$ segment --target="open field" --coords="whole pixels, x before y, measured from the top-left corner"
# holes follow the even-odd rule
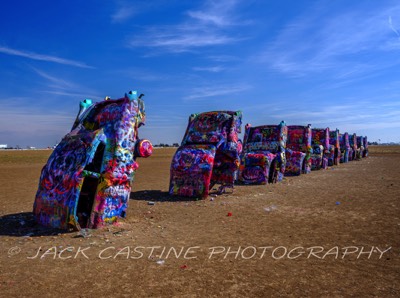
[[[319,296],[400,297],[400,146],[370,146],[370,157],[298,177],[288,177],[280,184],[261,186],[236,186],[234,192],[200,201],[175,199],[168,196],[169,166],[175,149],[156,149],[152,157],[141,160],[132,191],[127,217],[116,225],[91,231],[84,238],[76,232],[66,233],[41,228],[34,224],[31,213],[40,173],[51,151],[0,151],[0,297],[55,297],[88,297],[97,296],[142,297],[146,296],[217,297]]]

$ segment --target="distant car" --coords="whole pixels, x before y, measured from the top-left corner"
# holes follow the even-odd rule
[[[312,128],[312,146],[313,152],[311,155],[312,170],[326,169],[328,167],[329,149],[330,148],[329,141],[329,128],[322,129],[318,128]]]
[[[340,143],[339,130],[338,129],[334,130],[330,130],[329,136],[330,135],[329,141],[330,145],[329,150],[328,164],[329,166],[338,165],[340,162],[340,152],[341,154],[340,147]]]
[[[359,159],[363,158],[364,146],[364,137],[362,136],[357,136],[357,154],[356,158]]]
[[[152,152],[152,144],[146,140],[140,140],[138,136],[138,129],[145,121],[144,102],[136,91],[131,91],[122,98],[92,103],[91,99],[86,99],[80,103],[80,110],[71,131],[60,142],[50,156],[42,170],[33,208],[33,213],[37,221],[43,225],[61,229],[74,229],[78,230],[86,228],[94,229],[113,222],[126,215],[134,174],[138,167],[136,158],[150,156]]]
[[[359,156],[359,149],[357,146],[357,136],[354,132],[353,134],[349,135],[349,142],[350,148],[349,157],[349,161],[357,160]]]
[[[285,175],[299,175],[302,173],[306,174],[311,172],[311,156],[312,152],[311,141],[312,134],[311,130],[311,126],[310,124],[306,126],[302,126],[292,125],[288,126],[288,136],[286,144],[286,160]]]
[[[250,124],[246,125],[243,148],[243,152],[241,156],[241,161],[239,169],[238,182],[245,184],[259,184],[274,183],[282,180],[285,170],[286,161],[285,156],[285,150],[287,135],[287,128],[285,122],[282,121],[279,125],[265,125],[253,127]]]
[[[340,148],[341,154],[340,159],[340,163],[345,163],[349,162],[350,147],[349,140],[349,136],[347,132],[343,134],[339,134],[340,142]]]
[[[366,135],[363,139],[364,150],[362,154],[363,159],[364,158],[368,157],[368,142],[367,137]]]
[[[239,165],[240,154],[242,150],[242,144],[239,138],[239,134],[241,130],[241,123],[242,113],[239,111],[214,111],[197,114],[192,114],[189,118],[188,126],[181,145],[177,150],[172,160],[170,172],[170,182],[169,191],[171,195],[175,195],[187,197],[199,197],[203,198],[207,197],[211,188],[216,184],[221,184],[217,193],[223,193],[226,188],[233,188]]]

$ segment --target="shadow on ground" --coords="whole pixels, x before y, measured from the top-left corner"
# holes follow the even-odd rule
[[[21,212],[23,213],[8,214],[0,217],[0,235],[4,236],[27,237],[47,236],[56,235],[64,233],[68,233],[69,231],[51,228],[45,227],[38,224],[37,223],[34,216],[32,212]]]
[[[189,201],[194,201],[201,200],[198,198],[193,198],[174,196],[171,195],[167,192],[159,190],[149,190],[147,191],[141,191],[131,192],[130,199],[133,200],[143,201],[156,202],[170,202]]]

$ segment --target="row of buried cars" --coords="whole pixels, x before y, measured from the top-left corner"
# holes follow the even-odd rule
[[[98,103],[87,99],[80,102],[79,111],[70,132],[66,134],[51,154],[41,173],[33,207],[33,213],[38,223],[55,228],[80,230],[97,228],[116,221],[121,217],[125,217],[131,192],[131,185],[138,166],[137,158],[151,156],[153,149],[150,141],[139,138],[139,128],[145,123],[146,117],[143,95],[131,90],[123,98],[112,99],[108,97]],[[173,157],[170,172],[170,194],[188,197],[206,197],[215,184],[220,184],[218,192],[222,193],[227,188],[233,188],[235,183],[252,184],[264,184],[280,181],[286,175],[298,175],[339,163],[368,156],[367,139],[361,137],[351,136],[327,129],[313,129],[309,126],[287,126],[283,121],[278,125],[268,125],[253,127],[246,124],[243,144],[239,137],[242,124],[242,112],[216,111],[191,115],[182,143]]]
[[[313,128],[309,125],[288,125],[283,121],[277,125],[266,125],[256,126],[246,125],[243,142],[239,139],[242,115],[241,111],[214,111],[191,115],[182,143],[173,157],[170,172],[170,183],[169,190],[170,194],[187,197],[207,197],[214,185],[220,184],[217,193],[221,194],[228,188],[233,188],[234,184],[260,184],[275,183],[281,181],[284,176],[292,176],[309,173],[313,170],[327,169],[328,167],[355,160],[359,160],[368,156],[368,146],[367,137],[346,133],[340,133],[338,129],[332,130],[328,128]]]

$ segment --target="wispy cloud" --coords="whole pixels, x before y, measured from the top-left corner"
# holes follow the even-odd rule
[[[207,24],[214,25],[220,27],[224,27],[234,25],[235,23],[234,21],[235,19],[232,14],[232,12],[235,8],[239,1],[233,0],[227,0],[223,1],[208,1],[203,9],[199,10],[191,11],[186,12],[191,18],[196,20],[203,24]]]
[[[247,85],[232,85],[230,86],[217,86],[213,87],[195,88],[192,90],[188,96],[184,97],[184,100],[199,100],[211,97],[226,95],[235,93],[239,93],[247,90],[251,88],[251,86]],[[242,98],[242,96],[237,96],[237,98]]]
[[[217,46],[234,43],[246,39],[245,37],[233,35],[229,29],[236,24],[241,22],[235,22],[236,19],[235,10],[238,1],[226,0],[221,1],[207,1],[201,9],[187,11],[183,20],[175,25],[161,26],[163,25],[146,28],[145,32],[145,36],[137,36],[133,38],[130,44],[133,47],[149,47],[163,49],[169,52],[186,52],[198,48],[208,46]],[[142,40],[146,40],[145,44]]]
[[[140,42],[140,45],[150,47],[163,48],[171,52],[183,52],[188,51],[194,48],[209,46],[223,45],[226,44],[233,43],[240,40],[240,39],[204,29],[206,28],[192,27],[166,27],[162,28],[159,27],[148,30],[149,35],[147,43]],[[135,40],[130,44],[135,46],[139,45],[138,40]]]
[[[47,90],[37,91],[39,92],[61,96],[71,97],[83,99],[86,98],[103,98],[94,92],[76,83],[71,81],[64,78],[59,74],[56,76],[50,74],[36,68],[32,67],[33,71],[42,78],[45,79],[45,87],[51,90]]]
[[[41,92],[49,94],[57,95],[61,96],[70,97],[77,99],[82,99],[82,100],[86,98],[102,100],[100,99],[105,98],[100,96],[95,94],[91,94],[80,92],[82,93],[72,92],[55,91],[49,90],[43,90],[45,91],[41,91]]]
[[[209,67],[194,67],[193,70],[196,71],[200,71],[211,72],[216,73],[221,72],[225,70],[225,68],[221,66],[211,66]]]
[[[114,23],[121,23],[126,21],[133,17],[134,15],[138,13],[138,8],[137,1],[135,1],[135,5],[127,3],[124,3],[120,2],[116,10],[111,16],[111,21]]]
[[[118,76],[131,79],[131,78],[135,78],[135,81],[144,82],[150,82],[165,81],[171,79],[171,75],[163,73],[152,71],[147,68],[141,67],[131,67],[127,68],[124,68],[115,70],[111,70],[107,71],[107,74],[109,74],[113,76]]]
[[[283,104],[281,101],[256,105],[250,105],[243,107],[245,121],[250,121],[253,125],[274,124],[278,124],[281,120],[285,121],[287,125],[303,125],[310,124],[315,128],[321,127],[322,128],[338,129],[343,132],[355,133],[359,135],[367,135],[370,140],[377,140],[385,134],[388,140],[399,141],[398,134],[400,127],[400,110],[394,109],[396,105],[389,104],[385,105],[382,104],[376,105],[377,99],[374,97],[365,97],[368,99],[363,100],[353,101],[350,99],[340,103],[327,103],[315,105],[315,100],[304,101],[298,104]]]
[[[51,82],[51,85],[48,86],[53,87],[59,89],[67,89],[76,88],[76,84],[75,84],[64,79],[62,79],[58,76],[52,76],[49,74],[36,68],[32,68],[36,74],[50,82]]]
[[[35,52],[24,51],[13,49],[8,47],[0,46],[0,53],[6,54],[8,55],[24,57],[29,59],[43,61],[56,63],[66,65],[82,68],[95,68],[93,67],[81,62],[62,58],[54,56],[47,55],[34,53]]]
[[[269,117],[274,118],[278,121],[284,119],[288,125],[305,125],[309,123],[314,127],[329,127],[332,129],[338,128],[340,130],[354,133],[365,133],[372,129],[393,128],[400,128],[400,123],[399,121],[400,111],[393,111],[391,106],[386,107],[382,106],[378,107],[371,101],[361,102],[337,105],[326,105],[318,109],[311,110],[305,105],[302,107],[289,107],[282,110],[278,113],[269,113]],[[361,105],[364,109],[359,109]]]
[[[218,62],[229,62],[241,60],[239,59],[241,58],[229,55],[210,55],[212,56],[207,56],[207,58],[213,61]]]
[[[400,35],[397,29],[396,30],[394,26],[393,25],[392,18],[390,15],[388,20],[389,24],[389,25],[392,31],[396,34],[399,39],[400,39]]]
[[[383,65],[376,53],[393,50],[392,39],[389,33],[391,29],[398,35],[389,16],[389,27],[386,20],[389,14],[400,15],[400,6],[392,7],[376,7],[367,13],[362,10],[356,10],[339,12],[333,15],[329,11],[329,7],[316,6],[285,26],[274,40],[268,44],[266,51],[261,56],[261,60],[267,63],[275,70],[294,76],[302,76],[312,73],[319,73],[329,71],[335,74],[349,74],[348,70],[358,66],[358,72],[363,66],[365,71],[371,71],[385,67],[391,67],[395,63],[400,63],[399,59],[395,59]],[[369,58],[374,54],[375,59]]]
[[[150,11],[153,12],[158,10],[165,11],[167,6],[170,6],[172,1],[158,0],[146,1],[148,0],[137,0],[133,1],[127,0],[116,0],[116,7],[115,11],[111,15],[111,23],[125,23],[131,20],[140,14],[146,13]]]

